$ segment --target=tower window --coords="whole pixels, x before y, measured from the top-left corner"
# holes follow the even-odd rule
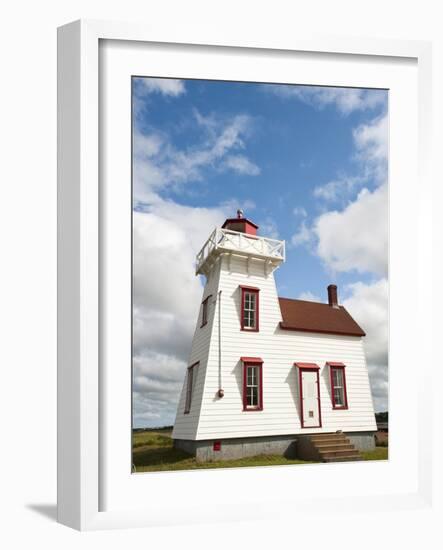
[[[191,407],[193,390],[195,382],[196,373],[196,369],[200,363],[198,362],[188,367],[187,372],[187,381],[186,390],[185,405],[184,414],[189,414]]]
[[[211,297],[211,295],[210,295],[202,302],[202,306],[201,323],[201,327],[205,326],[207,324],[208,316],[208,308],[209,300]]]
[[[259,331],[259,289],[254,287],[241,286],[241,330],[250,331]]]
[[[263,387],[262,364],[261,359],[247,358],[243,358],[243,411],[256,410],[263,410]]]

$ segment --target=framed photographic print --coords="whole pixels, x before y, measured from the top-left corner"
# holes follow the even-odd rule
[[[428,44],[297,37],[278,43],[225,38],[206,43],[196,38],[158,36],[140,26],[86,21],[59,29],[59,521],[80,529],[277,518],[336,510],[428,506],[431,478],[420,473],[426,471],[429,410],[424,405],[431,374],[426,364],[426,334],[420,322],[427,290],[420,240],[428,236],[426,192],[430,110],[427,89],[430,58]],[[416,362],[424,363],[417,381]]]

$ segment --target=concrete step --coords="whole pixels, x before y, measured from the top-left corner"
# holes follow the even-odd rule
[[[326,438],[316,439],[313,437],[310,438],[312,443],[315,445],[331,444],[335,443],[339,444],[340,443],[349,443],[349,439],[347,437],[343,436],[341,437],[330,437]]]
[[[358,461],[361,460],[361,456],[352,456],[350,457],[338,457],[322,458],[322,461],[327,463],[338,462]]]
[[[325,458],[346,457],[355,457],[360,458],[360,454],[356,449],[352,450],[347,449],[343,450],[325,451],[319,450],[320,457],[323,459]]]
[[[349,450],[355,450],[355,448],[353,444],[349,443],[345,443],[339,442],[341,443],[332,442],[332,443],[323,444],[325,443],[318,444],[314,445],[318,451],[328,451]]]
[[[339,433],[333,432],[331,433],[319,433],[311,435],[310,438],[314,440],[318,440],[332,438],[342,438],[347,436],[343,433]]]

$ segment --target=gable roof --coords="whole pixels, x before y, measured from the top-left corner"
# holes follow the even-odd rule
[[[283,298],[279,298],[279,302],[283,321],[279,324],[281,329],[289,330],[355,336],[365,336],[365,333],[343,306],[333,307],[327,304],[294,299]]]

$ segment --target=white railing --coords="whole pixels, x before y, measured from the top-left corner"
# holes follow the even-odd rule
[[[285,243],[284,241],[258,236],[249,235],[245,233],[220,228],[216,228],[211,234],[196,257],[196,271],[199,272],[201,267],[213,251],[220,249],[253,256],[280,260],[284,261],[285,257]]]

